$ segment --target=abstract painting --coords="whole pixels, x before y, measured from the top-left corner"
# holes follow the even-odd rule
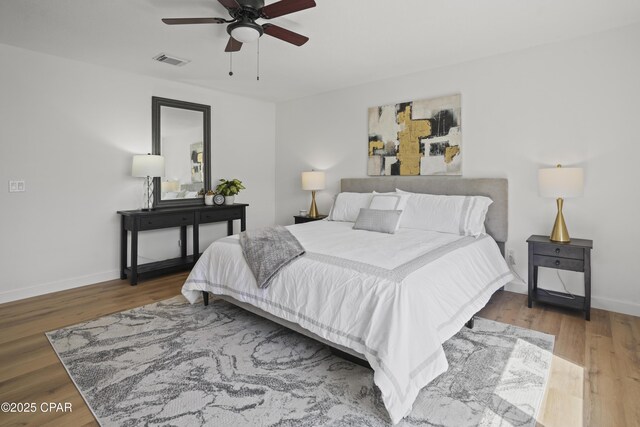
[[[393,175],[462,175],[461,107],[460,94],[449,96],[401,103],[369,108],[368,115],[369,136],[368,145],[368,176]]]

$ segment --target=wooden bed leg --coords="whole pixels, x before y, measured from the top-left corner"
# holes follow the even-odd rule
[[[202,291],[204,306],[208,306],[209,302],[209,293],[206,291]]]
[[[472,329],[473,329],[474,325],[474,317],[472,317],[465,325],[467,328]]]
[[[369,369],[372,369],[370,365],[367,361],[354,356],[335,348],[329,346],[329,348],[332,354],[336,356]]]

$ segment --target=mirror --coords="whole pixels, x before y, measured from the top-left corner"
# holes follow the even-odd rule
[[[210,106],[165,98],[152,97],[152,132],[153,154],[163,155],[165,159],[165,176],[160,178],[154,178],[154,208],[203,205],[203,194],[211,188],[210,177]]]

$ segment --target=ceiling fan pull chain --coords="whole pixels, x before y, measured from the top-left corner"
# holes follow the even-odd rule
[[[233,76],[232,65],[232,57],[233,53],[231,51],[230,53],[230,67],[229,76]]]
[[[260,40],[258,37],[257,44],[257,81],[261,80],[260,79]]]

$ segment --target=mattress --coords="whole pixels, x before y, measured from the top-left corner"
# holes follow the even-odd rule
[[[193,304],[199,299],[201,291],[230,296],[285,320],[296,323],[307,330],[329,341],[364,355],[374,371],[374,381],[380,389],[384,403],[394,424],[410,413],[414,401],[420,389],[446,370],[448,366],[442,344],[462,328],[467,321],[486,304],[493,293],[514,278],[494,241],[487,235],[477,238],[452,234],[401,228],[394,235],[352,229],[353,223],[322,220],[287,227],[305,248],[306,254],[279,272],[268,288],[260,290],[243,256],[237,235],[215,241],[202,255],[183,286],[182,293]]]

